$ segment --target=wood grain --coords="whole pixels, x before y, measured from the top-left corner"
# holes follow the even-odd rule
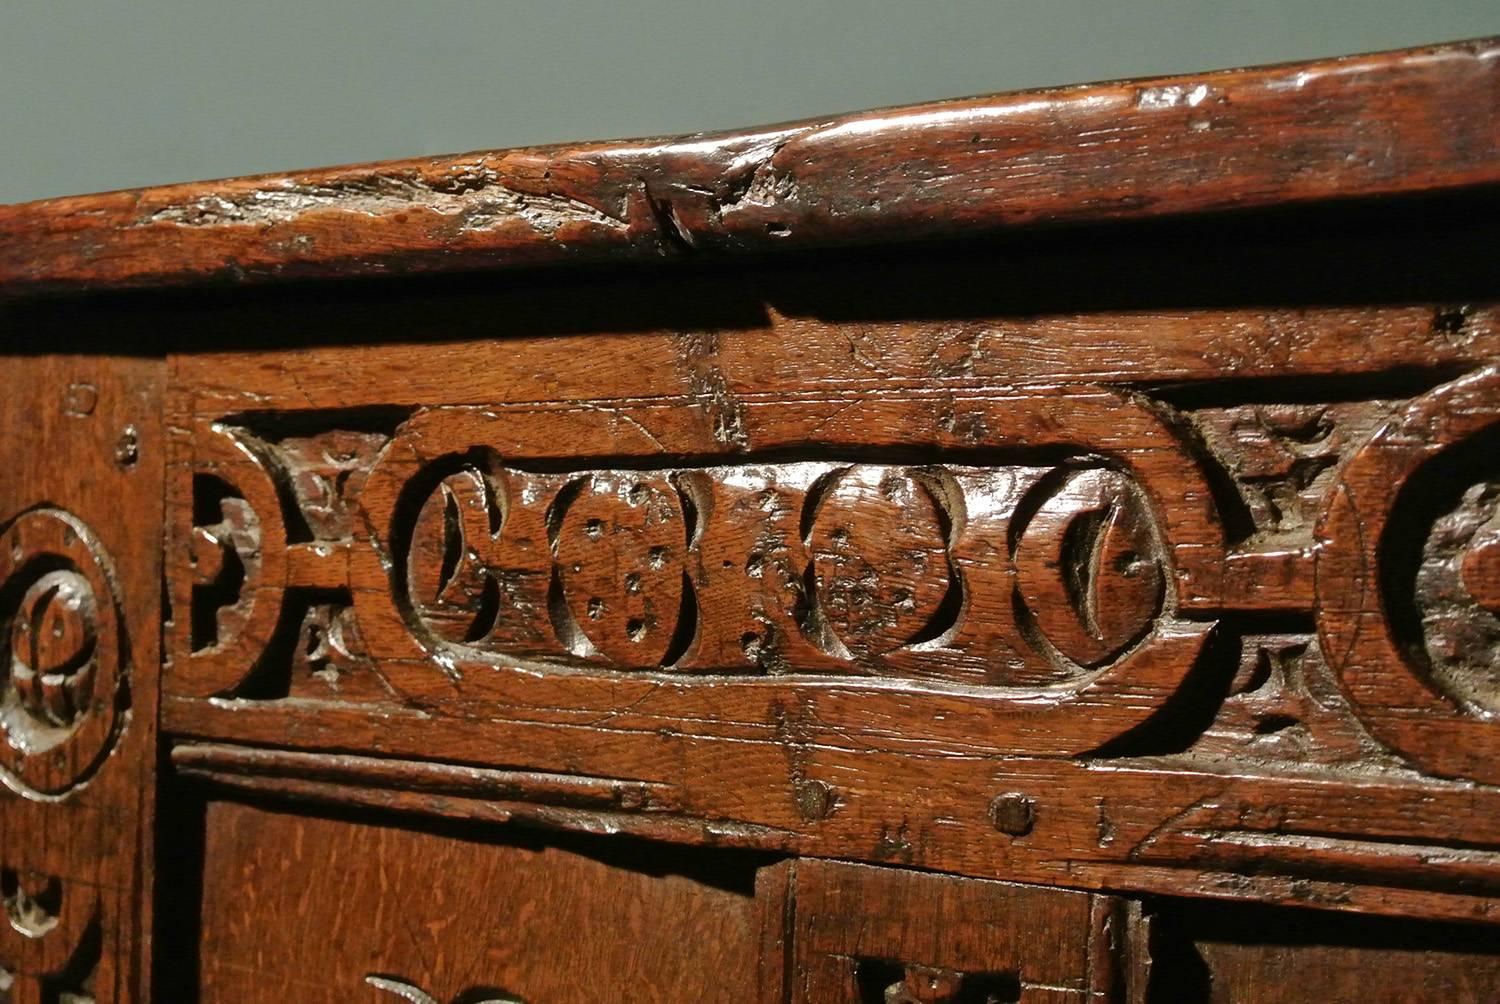
[[[0,404],[0,881],[0,999],[40,1002],[357,1000],[471,1004],[613,999],[891,1004],[1495,997],[1500,848],[1500,287],[1492,261],[1500,208],[1500,43],[1483,40],[1402,53],[943,103],[740,133],[477,154],[0,207],[0,328],[14,385]],[[520,270],[564,261],[612,268]]]
[[[200,948],[202,1001],[247,1004],[264,1001],[393,1002],[401,998],[380,983],[410,987],[440,1001],[513,1000],[587,1004],[618,994],[661,1003],[780,1001],[781,958],[762,958],[763,912],[776,913],[774,905],[756,900],[756,864],[681,849],[667,860],[643,845],[581,840],[509,843],[478,842],[462,832],[437,835],[387,826],[295,816],[218,803],[208,809]]]
[[[153,1000],[149,965],[153,909],[156,718],[160,615],[162,446],[160,396],[165,374],[164,360],[58,352],[7,358],[10,387],[0,400],[0,465],[0,625],[0,815],[0,981],[16,1004],[42,1004],[73,993],[81,1000],[126,1004]],[[21,331],[11,347],[39,347],[39,332]]]
[[[76,197],[0,208],[0,294],[224,281],[400,274],[574,262],[655,262],[810,247],[974,236],[1038,225],[1124,219],[1429,191],[1500,182],[1500,68],[1492,39],[1446,46],[1278,67],[1106,84],[910,107],[738,133],[483,153]]]
[[[1489,787],[1431,777],[1369,732],[1317,630],[1361,593],[1319,600],[1317,533],[1331,489],[1363,448],[1402,413],[1432,414],[1500,353],[1500,328],[1482,275],[1465,278],[1469,300],[1360,301],[1292,307],[1256,305],[1220,261],[1175,308],[1171,286],[1136,304],[1136,275],[1103,276],[1119,260],[1114,247],[1062,250],[1093,309],[1031,312],[1034,301],[976,292],[1000,268],[1043,282],[1053,267],[1003,251],[926,262],[833,264],[737,276],[598,278],[547,286],[290,299],[259,297],[179,304],[183,327],[216,322],[235,341],[291,326],[299,346],[173,354],[172,554],[195,554],[195,477],[212,474],[254,507],[264,532],[232,609],[252,596],[270,630],[202,648],[177,624],[165,717],[181,771],[223,789],[301,800],[920,867],[1083,888],[1275,901],[1354,911],[1491,920],[1500,838]],[[570,802],[542,787],[442,787],[453,774],[475,770],[649,786],[649,806]],[[322,603],[338,609],[348,658],[340,675],[303,678],[291,630]],[[1301,234],[1262,235],[1233,252],[1272,291],[1314,256]],[[1431,251],[1449,279],[1463,275],[1467,237],[1444,250],[1410,225],[1370,239],[1371,260]],[[175,606],[190,606],[203,578],[178,559],[170,576]],[[1394,506],[1400,483],[1361,488],[1377,508]],[[1194,268],[1162,242],[1151,251]],[[1025,806],[1023,824],[995,806]]]
[[[1032,1004],[1124,999],[1115,977],[1125,940],[1112,938],[1105,926],[1091,921],[1117,908],[1107,897],[991,882],[962,882],[952,878],[820,861],[798,863],[796,878],[795,969],[799,976],[789,997],[794,1004],[944,1004],[1008,1000]]]

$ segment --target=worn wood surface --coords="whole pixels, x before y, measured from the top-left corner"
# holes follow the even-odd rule
[[[1040,224],[1113,220],[1429,191],[1500,182],[1500,50],[1491,39],[1427,49],[1273,67],[953,101],[734,133],[473,154],[131,191],[0,207],[0,293],[270,279],[399,274],[566,262],[652,262],[832,245],[975,236]]]
[[[665,857],[643,844],[601,841],[494,845],[464,833],[428,834],[391,827],[302,817],[219,803],[208,810],[204,856],[201,997],[205,1003],[292,1000],[312,1002],[514,1001],[591,1004],[626,990],[633,999],[660,1002],[769,1002],[781,1000],[782,958],[763,956],[762,925],[776,922],[783,905],[773,887],[775,865],[758,878],[756,862],[726,861],[710,852],[679,849]]]
[[[1129,943],[1122,935],[1129,919],[1122,903],[1091,894],[931,875],[812,860],[796,865],[792,1004],[959,1004],[995,1001],[1047,1004],[1126,999]]]
[[[1403,1004],[1410,1001],[1491,1000],[1500,986],[1500,941],[1492,933],[1458,925],[1385,921],[1250,908],[1206,909],[1199,904],[1181,903],[1155,908],[1148,917],[1151,999],[1232,1002],[1366,1001],[1375,1004]]]
[[[1337,526],[1351,493],[1372,528],[1394,520],[1425,541],[1444,514],[1405,502],[1488,483],[1489,381],[1500,343],[1492,274],[1470,266],[1488,225],[1480,214],[1428,238],[1395,215],[1368,252],[1396,275],[1418,256],[1444,277],[1415,284],[1466,298],[1285,307],[1248,305],[1239,274],[1277,291],[1322,251],[1302,236],[1249,232],[1177,305],[1108,268],[1118,248],[1058,249],[1090,311],[1033,311],[1014,289],[974,293],[995,272],[1049,276],[1051,251],[683,278],[598,279],[503,290],[285,300],[261,297],[180,309],[184,329],[215,323],[234,345],[292,326],[306,346],[173,355],[170,576],[175,618],[165,711],[179,771],[243,791],[480,819],[514,820],[1069,885],[1281,901],[1373,912],[1492,919],[1500,855],[1500,811],[1477,745],[1468,764],[1436,771],[1355,684],[1362,665],[1332,642],[1348,621],[1380,618],[1382,594],[1357,579],[1374,559]],[[1486,532],[1403,573],[1416,627],[1463,655],[1472,635],[1419,612],[1427,577],[1448,567],[1449,594],[1484,579]],[[1374,480],[1358,473],[1399,428],[1422,422],[1452,469]],[[1199,253],[1146,234],[1158,269]],[[1455,701],[1447,713],[1483,743],[1492,724]],[[1384,664],[1427,680],[1426,664],[1404,653]],[[1337,275],[1298,299],[1344,298]],[[879,303],[860,302],[861,282],[880,286]],[[1484,697],[1483,675],[1452,676]]]
[[[529,1004],[612,999],[909,1002],[1380,999],[1496,1000],[1500,991],[1500,308],[1496,45],[1483,41],[1401,54],[953,103],[726,136],[503,153],[71,199],[0,209],[0,340],[9,354],[0,486],[1,1001],[349,1000]],[[693,268],[531,272],[142,293],[124,287],[489,269],[561,261],[698,263]],[[859,253],[773,256],[838,243]],[[720,269],[715,255],[768,252]]]
[[[152,1000],[148,967],[152,924],[153,841],[163,462],[160,410],[163,361],[62,353],[7,358],[7,390],[0,398],[0,467],[0,625],[0,902],[0,998],[18,1004],[47,1004],[54,1001],[145,1002]],[[16,332],[13,348],[45,346],[29,332]]]

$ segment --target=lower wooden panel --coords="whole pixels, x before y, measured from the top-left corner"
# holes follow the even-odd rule
[[[1487,926],[1333,915],[1319,912],[1176,901],[1161,908],[1153,918],[1151,1001],[1278,1004],[1308,1001],[1356,1001],[1360,1004],[1409,1004],[1413,1002],[1492,1002],[1500,999],[1500,936]]]
[[[514,826],[410,826],[409,818],[385,813],[337,818],[217,800],[205,809],[201,893],[196,916],[172,915],[181,957],[162,960],[181,970],[163,1001],[395,1004],[595,1004],[618,1001],[760,1004],[1217,1004],[1240,1001],[1485,1002],[1500,1000],[1500,941],[1490,926],[1360,916],[1324,911],[1170,899],[1136,901],[1117,896],[819,859],[780,860],[741,850],[690,848],[612,835],[571,835]]]
[[[737,855],[623,841],[572,838],[529,842],[524,832],[508,833],[506,843],[478,843],[471,831],[428,832],[290,815],[229,803],[208,807],[200,946],[203,1002],[339,1002],[518,1001],[562,1004],[625,1000],[698,1004],[780,1000],[781,963],[774,933],[781,914],[776,867]],[[763,954],[776,954],[763,979]],[[770,929],[770,949],[763,949],[762,935]]]
[[[794,978],[791,999],[796,1004],[987,1004],[1009,1000],[1029,1004],[1080,1004],[1122,999],[1127,988],[1121,960],[1126,945],[1127,910],[1121,900],[1087,893],[832,862],[810,861],[797,863]]]

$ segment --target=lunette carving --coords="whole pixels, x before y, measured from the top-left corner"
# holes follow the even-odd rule
[[[547,452],[561,437],[581,435],[592,414],[452,408],[419,409],[389,437],[363,440],[331,511],[346,538],[296,540],[271,532],[241,556],[278,566],[260,596],[284,604],[286,590],[346,589],[336,602],[304,603],[297,660],[311,678],[339,678],[338,662],[407,668],[427,659],[465,687],[483,685],[463,667],[505,666],[702,675],[872,677],[979,688],[999,703],[1022,700],[1035,726],[1085,693],[1095,716],[1119,713],[1118,732],[1149,719],[1194,665],[1210,631],[1244,613],[1275,617],[1277,630],[1250,629],[1257,639],[1231,686],[1247,710],[1245,735],[1278,756],[1333,741],[1322,762],[1344,762],[1369,741],[1338,696],[1296,691],[1321,678],[1324,658],[1347,685],[1328,627],[1353,598],[1375,595],[1341,570],[1344,542],[1328,538],[1342,501],[1328,493],[1389,433],[1389,417],[1405,410],[1430,424],[1478,376],[1455,380],[1406,405],[1390,399],[1178,408],[1096,388],[1062,388],[1025,398],[960,399],[929,415],[926,405],[890,400],[859,401],[823,430],[818,459],[706,458],[657,468],[644,456],[625,466],[570,465]],[[215,426],[219,442],[199,451],[200,473],[255,482],[281,528],[299,522],[304,496],[285,487],[296,468],[279,446]],[[1469,625],[1493,617],[1496,533],[1486,522],[1452,559],[1449,580],[1469,597]],[[840,456],[860,443],[860,425],[910,426],[926,457],[919,463]],[[191,678],[177,692],[240,693],[251,643],[232,674]],[[1391,500],[1406,478],[1381,478],[1379,498],[1364,490],[1360,520]],[[1262,742],[1304,712],[1323,732]],[[1213,755],[1252,751],[1231,730],[1199,750]],[[347,589],[388,575],[391,596]],[[1258,665],[1296,666],[1306,656],[1309,672],[1263,674]],[[1075,421],[1093,430],[1085,447],[1067,433]]]
[[[395,576],[395,591],[413,633],[458,661],[484,655],[690,673],[850,674],[951,681],[997,687],[1086,686],[1152,648],[1174,649],[1184,669],[1208,628],[1177,617],[1178,595],[1166,595],[1164,569],[1175,564],[1160,518],[1188,540],[1188,568],[1176,567],[1177,581],[1208,581],[1217,573],[1209,558],[1215,546],[1213,525],[1166,510],[1137,484],[1141,473],[1165,482],[1164,459],[1136,450],[1118,462],[1087,450],[1044,465],[878,464],[825,461],[577,472],[535,470],[503,463],[513,421],[466,412],[424,411],[403,427],[371,475],[360,504]],[[1113,518],[1130,524],[1105,536],[1146,551],[1139,559],[1143,599],[1111,630],[1113,650],[1082,652],[1080,665],[1013,612],[1015,517],[1040,508],[1055,485],[1048,473],[1092,470],[1128,503]],[[627,527],[631,493],[656,500],[659,515]],[[1174,447],[1155,415],[1135,410],[1134,421],[1157,431],[1165,451]],[[1068,537],[1068,555],[1095,544],[1091,528]],[[437,443],[453,443],[451,454],[432,456]],[[421,441],[425,459],[406,452]],[[1041,449],[1058,436],[1039,435]]]
[[[833,673],[940,679],[994,686],[1086,681],[1093,671],[1120,658],[1163,621],[1167,559],[1147,503],[1128,476],[1087,455],[1058,467],[905,466],[811,461],[763,467],[713,467],[550,474],[508,468],[464,466],[436,482],[408,532],[405,581],[397,576],[397,595],[406,594],[413,630],[436,647],[589,663],[616,669],[663,669],[687,673]],[[1022,613],[1010,601],[1017,589]]]

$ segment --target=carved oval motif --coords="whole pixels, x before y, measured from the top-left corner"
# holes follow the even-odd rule
[[[20,706],[43,727],[68,727],[86,710],[91,699],[96,618],[92,586],[77,572],[62,570],[46,573],[28,588],[11,623],[11,680],[20,698]]]
[[[954,582],[948,554],[948,516],[929,488],[903,469],[860,464],[838,474],[817,502],[809,539],[818,616],[853,658],[862,658],[894,650],[941,631],[935,621]]]
[[[1020,533],[1015,552],[1017,583],[1022,601],[1042,636],[1056,651],[1079,666],[1092,667],[1112,661],[1148,631],[1161,609],[1166,583],[1155,526],[1142,493],[1127,475],[1113,470],[1097,468],[1071,472],[1052,488]]]
[[[485,561],[503,521],[498,492],[490,479],[477,469],[466,468],[443,479],[423,503],[415,523],[407,559],[407,589],[418,618],[438,637],[451,641],[476,641],[494,624],[498,602],[497,587]]]
[[[0,658],[0,776],[25,793],[60,794],[90,776],[114,742],[123,671],[116,601],[102,551],[88,529],[72,515],[57,509],[38,509],[22,514],[0,534],[0,618],[6,650]]]
[[[594,473],[576,483],[576,494],[568,504],[556,531],[556,557],[563,598],[577,630],[597,652],[616,664],[637,669],[661,666],[669,651],[683,601],[688,526],[676,489],[663,477],[628,471]]]

